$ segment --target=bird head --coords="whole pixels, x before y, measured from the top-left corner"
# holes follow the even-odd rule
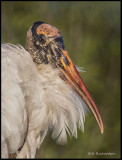
[[[102,119],[96,104],[82,79],[77,70],[75,66],[69,56],[68,53],[65,48],[64,43],[63,37],[60,31],[55,27],[51,25],[44,22],[42,22],[38,21],[40,22],[35,22],[30,28],[27,33],[26,44],[25,48],[30,53],[32,57],[34,62],[38,65],[42,64],[42,63],[46,64],[50,64],[54,67],[59,68],[63,76],[60,77],[63,78],[68,85],[70,85],[75,92],[81,97],[93,114],[100,128],[102,134],[104,130]]]

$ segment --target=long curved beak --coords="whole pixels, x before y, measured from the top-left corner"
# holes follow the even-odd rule
[[[85,84],[82,79],[73,63],[68,55],[67,51],[65,49],[61,49],[62,54],[61,54],[60,58],[60,62],[62,66],[63,67],[60,67],[65,76],[66,76],[67,80],[71,86],[84,101],[87,105],[93,114],[100,128],[102,134],[104,130],[102,119],[96,104],[95,103],[95,102],[89,92]]]

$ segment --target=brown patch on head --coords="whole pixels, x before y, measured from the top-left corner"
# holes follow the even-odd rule
[[[46,23],[42,24],[38,27],[37,28],[37,34],[44,34],[46,36],[50,37],[61,36],[61,32],[55,27],[48,24],[44,24]]]

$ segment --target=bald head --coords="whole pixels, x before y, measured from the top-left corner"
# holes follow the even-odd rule
[[[26,45],[25,46],[26,50],[30,53],[35,63],[36,62],[38,64],[42,63],[46,63],[46,64],[53,60],[54,61],[57,56],[61,56],[58,53],[61,53],[59,52],[57,53],[55,57],[54,55],[56,47],[58,52],[58,47],[59,48],[65,48],[64,46],[64,42],[63,37],[60,31],[55,27],[51,25],[44,22],[39,21],[34,23],[33,23],[31,27],[29,29],[27,33],[26,41]],[[54,48],[55,45],[55,50]]]

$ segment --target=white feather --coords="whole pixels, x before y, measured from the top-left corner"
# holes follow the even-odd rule
[[[32,59],[29,53],[21,46],[17,46],[10,44],[3,44],[2,47],[2,145],[3,149],[2,152],[2,157],[6,157],[10,154],[17,152],[20,147],[22,148],[17,157],[31,157],[31,158],[35,157],[36,149],[39,147],[46,135],[48,130],[51,130],[53,139],[56,139],[57,143],[64,144],[67,140],[67,133],[71,136],[77,137],[77,127],[84,131],[84,124],[85,116],[84,103],[80,97],[73,91],[71,87],[66,84],[59,76],[59,69],[54,69],[49,65],[42,64],[37,68]],[[27,137],[24,135],[27,131]],[[25,137],[25,142],[23,141]],[[23,143],[25,145],[22,147]],[[28,146],[30,149],[29,151]]]

